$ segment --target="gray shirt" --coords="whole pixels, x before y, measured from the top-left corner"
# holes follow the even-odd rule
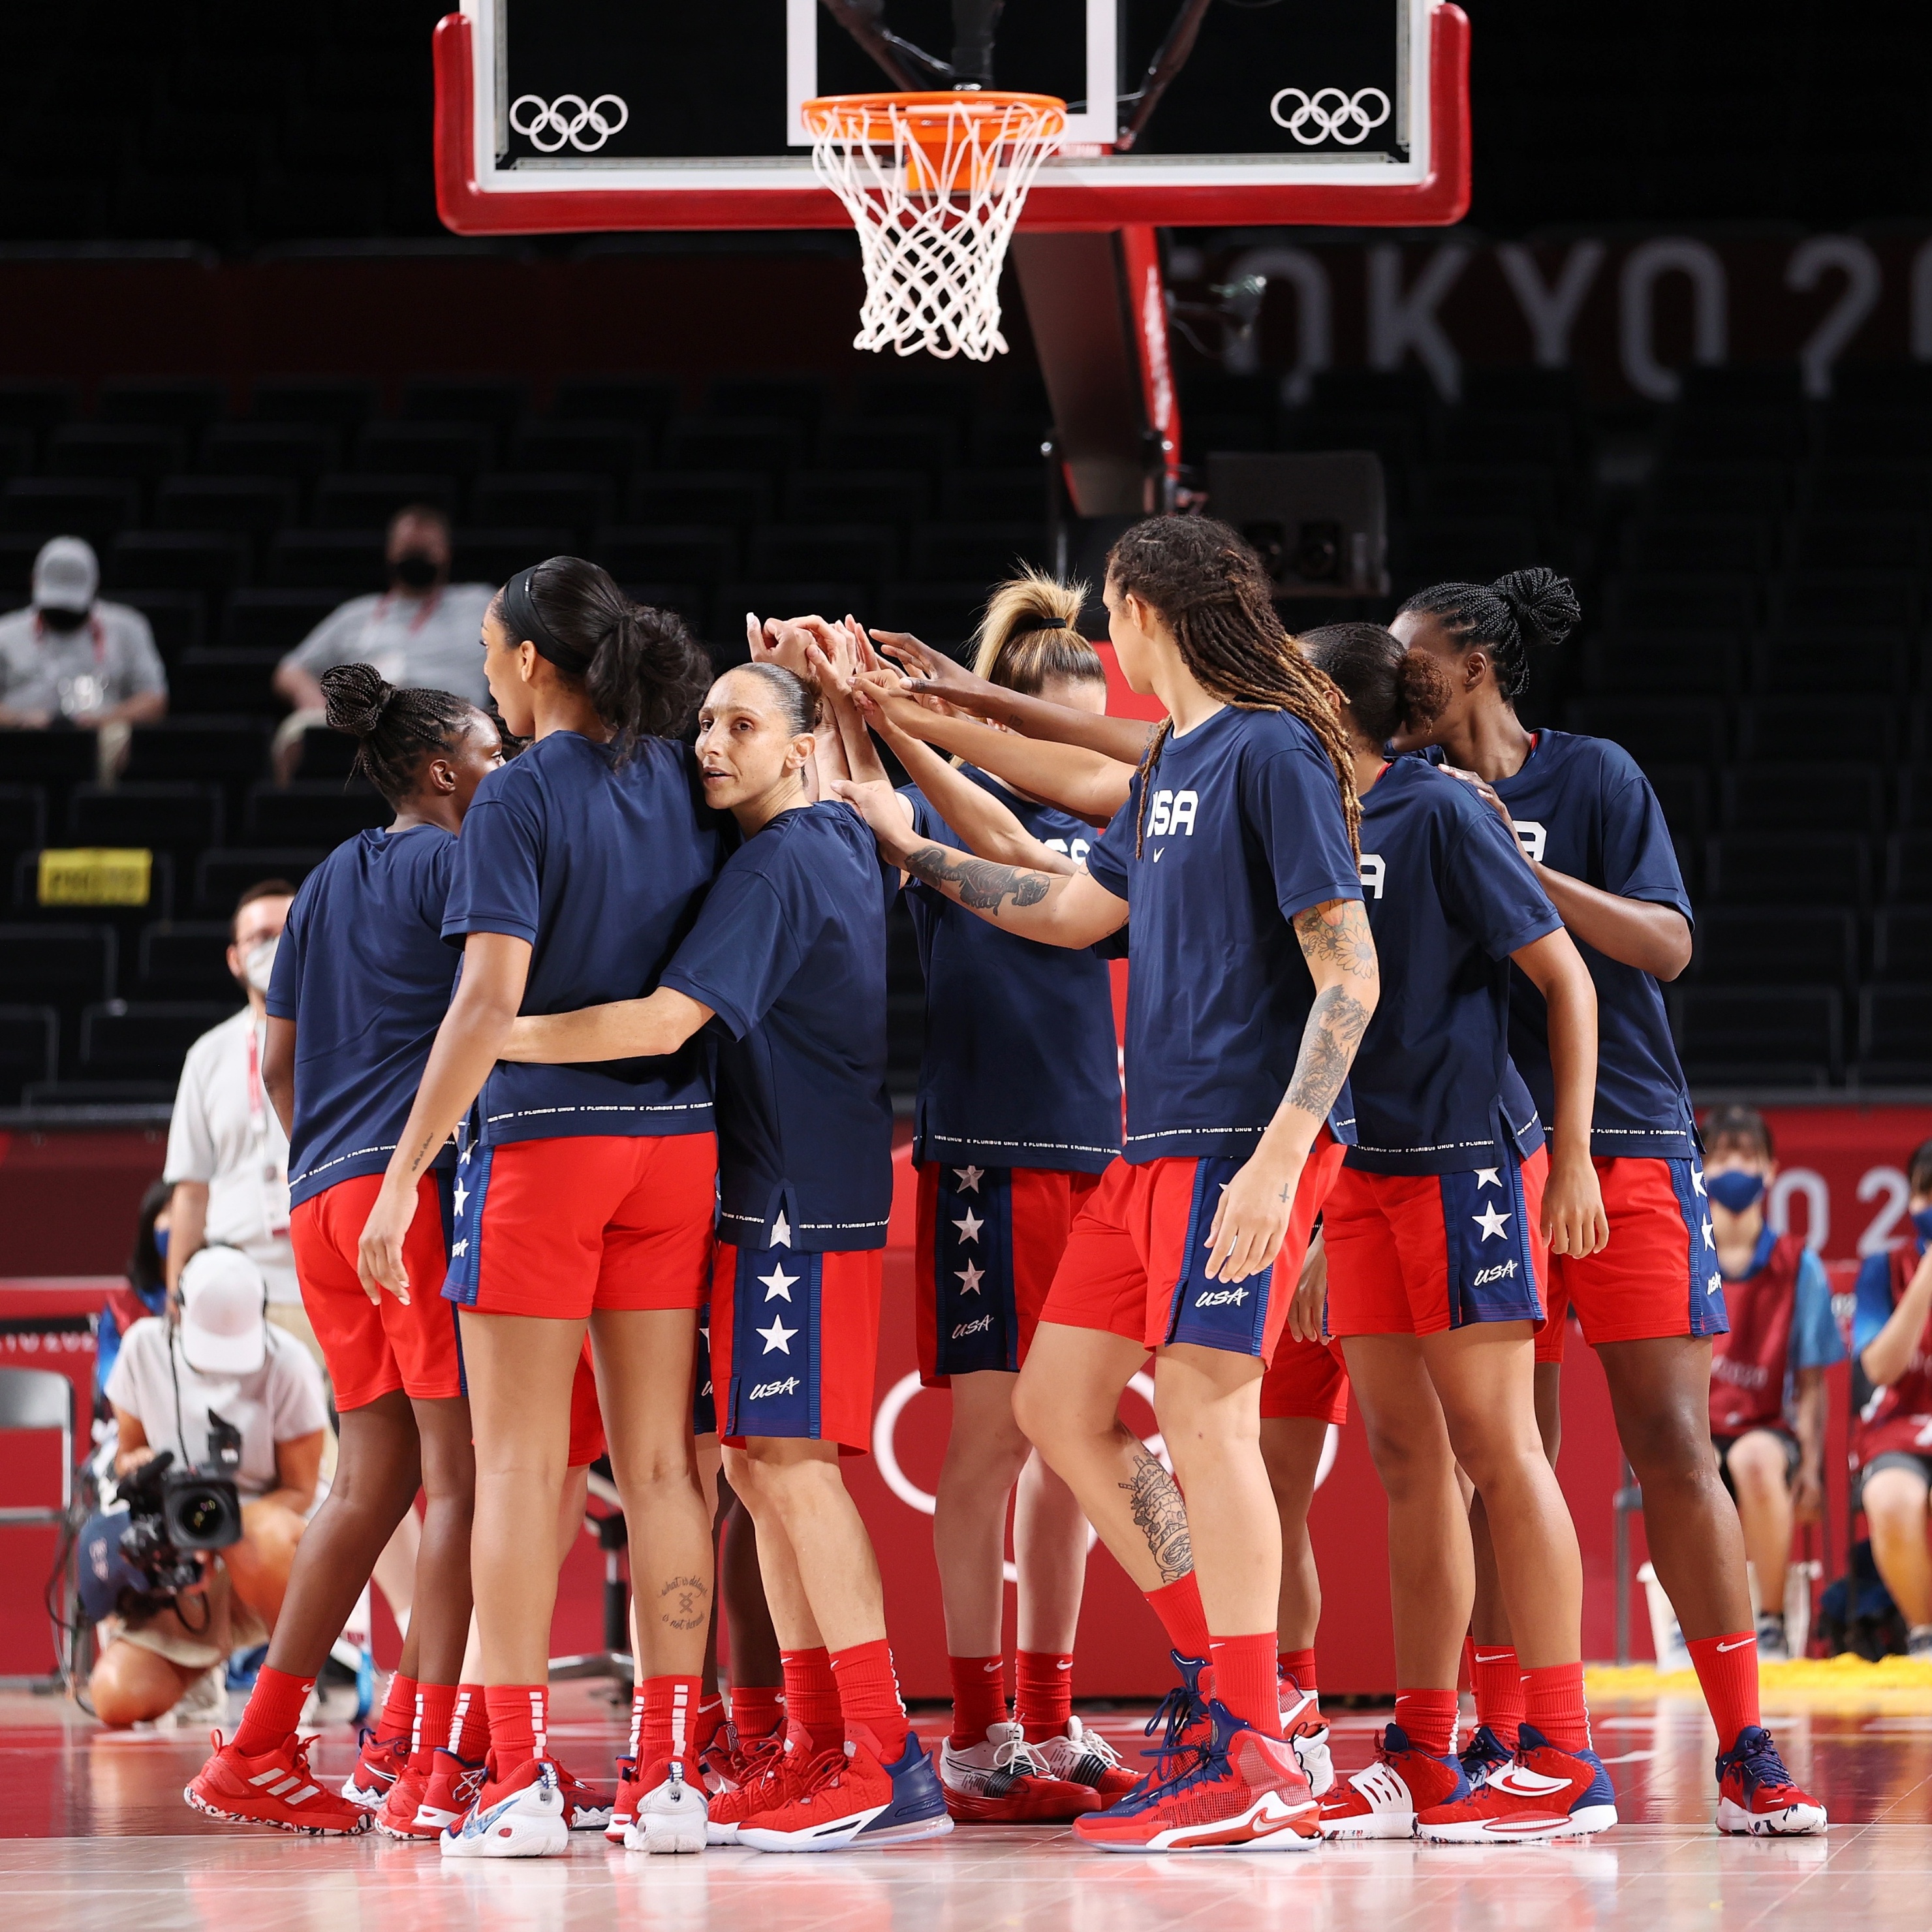
[[[479,638],[481,624],[495,592],[490,586],[478,584],[451,584],[428,599],[403,596],[392,592],[353,598],[334,611],[284,661],[318,678],[325,670],[345,662],[367,662],[392,685],[449,691],[482,707],[489,702]]]
[[[38,610],[31,606],[0,616],[0,705],[10,710],[80,717],[95,715],[140,694],[166,692],[165,671],[147,619],[136,609],[98,601],[87,622],[72,632],[61,632],[44,623]]]

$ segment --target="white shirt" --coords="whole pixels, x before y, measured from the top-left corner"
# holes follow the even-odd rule
[[[439,593],[422,599],[389,592],[352,598],[331,613],[284,661],[319,678],[324,670],[346,662],[367,662],[392,685],[449,691],[482,707],[490,702],[479,635],[482,622],[495,594],[492,586],[478,584],[448,584]]]
[[[241,1431],[242,1460],[236,1478],[238,1492],[256,1497],[278,1487],[275,1445],[311,1435],[328,1424],[322,1376],[305,1347],[293,1337],[266,1324],[267,1352],[262,1368],[244,1376],[201,1374],[188,1364],[171,1324],[165,1317],[146,1317],[132,1325],[124,1338],[104,1391],[111,1406],[137,1418],[151,1446],[173,1450],[178,1466],[209,1462],[208,1416],[215,1412]]]
[[[261,1081],[260,1068],[266,1051],[266,1027],[245,1007],[196,1041],[184,1059],[171,1122],[164,1178],[169,1183],[199,1182],[209,1187],[205,1240],[238,1248],[261,1267],[274,1303],[299,1303],[301,1298],[288,1233],[288,1141]]]
[[[130,607],[98,601],[87,622],[72,632],[60,632],[44,624],[32,606],[0,616],[0,703],[11,710],[75,716],[92,716],[140,694],[166,691],[165,672],[146,616]]]

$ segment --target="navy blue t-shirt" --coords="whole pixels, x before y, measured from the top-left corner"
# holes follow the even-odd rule
[[[850,806],[830,800],[782,812],[728,859],[692,930],[662,974],[660,983],[712,1008],[717,1016],[721,1238],[742,1246],[841,1252],[884,1246],[892,1201],[892,1110],[886,1089],[885,909],[897,885],[897,868],[883,868],[872,833]]]
[[[1112,944],[1074,951],[1028,940],[993,926],[915,880],[906,891],[926,981],[926,1028],[916,1111],[914,1160],[1099,1173],[1120,1153],[1122,1106],[1108,957]],[[1089,824],[1052,806],[1029,802],[970,766],[961,775],[993,792],[1036,840],[1082,861],[1100,836]],[[920,838],[958,848],[964,843],[916,786],[904,788]]]
[[[290,1199],[293,1205],[350,1178],[384,1172],[405,1124],[439,1027],[449,1004],[458,962],[441,934],[457,839],[440,827],[423,824],[398,833],[367,830],[340,846],[306,878],[296,896],[277,952],[266,1006],[270,1016],[296,1023],[295,1110],[290,1156]]]
[[[1542,1123],[1508,1058],[1510,953],[1561,927],[1558,915],[1492,812],[1468,788],[1418,759],[1392,763],[1363,796],[1361,874],[1366,912],[1381,964],[1381,996],[1350,1072],[1358,1136],[1346,1164],[1373,1173],[1426,1174],[1496,1167],[1508,1153],[1524,1159],[1544,1144]]]
[[[1688,921],[1692,913],[1662,809],[1640,767],[1622,748],[1605,740],[1547,730],[1540,733],[1521,771],[1493,787],[1509,808],[1522,848],[1532,859],[1610,893],[1675,908]],[[1592,1148],[1598,1156],[1689,1157],[1696,1150],[1694,1115],[1670,1029],[1662,989],[1653,975],[1608,958],[1579,939],[1576,943],[1595,984],[1598,1001],[1599,1069]],[[1553,1101],[1544,1000],[1520,971],[1513,976],[1510,1053],[1546,1118]]]
[[[531,941],[533,951],[521,1012],[530,1016],[557,1013],[646,995],[692,923],[718,866],[722,843],[715,817],[703,803],[692,755],[683,745],[645,738],[621,764],[613,749],[574,732],[556,731],[483,779],[464,824],[442,932],[454,943],[473,933],[498,933]],[[714,1126],[707,1047],[695,1038],[670,1056],[570,1066],[499,1064],[481,1096],[484,1144],[568,1136],[658,1136],[710,1131]]]
[[[1289,712],[1226,706],[1184,735],[1168,736],[1151,776],[1141,855],[1134,854],[1143,776],[1086,861],[1092,878],[1132,906],[1133,934],[1126,1039],[1126,1160],[1139,1163],[1168,1156],[1246,1157],[1276,1112],[1292,1078],[1314,989],[1290,920],[1319,903],[1363,898],[1334,767],[1310,728]],[[1355,1140],[1353,1108],[1346,1082],[1328,1118],[1332,1132],[1345,1144]]]

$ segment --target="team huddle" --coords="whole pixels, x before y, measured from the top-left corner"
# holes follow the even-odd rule
[[[1532,649],[1561,644],[1579,616],[1569,584],[1543,569],[1420,592],[1393,621],[1285,632],[1255,554],[1209,518],[1159,517],[1128,530],[1108,555],[1103,595],[1120,673],[1162,707],[1156,726],[1107,716],[1102,662],[1076,629],[1082,590],[1028,575],[994,593],[970,672],[909,638],[818,617],[749,623],[750,661],[717,676],[674,615],[632,604],[596,565],[556,557],[514,577],[491,604],[482,638],[496,716],[347,664],[324,676],[330,715],[397,818],[340,847],[302,886],[274,966],[264,1082],[290,1130],[292,1240],[341,1418],[341,1456],[244,1716],[184,1794],[210,1816],[305,1832],[436,1840],[446,1858],[547,1856],[594,1828],[639,1852],[829,1850],[936,1838],[964,1821],[1069,1822],[1078,1843],[1109,1851],[1308,1851],[1328,1838],[1504,1842],[1594,1834],[1618,1816],[1585,1708],[1579,1544],[1552,1466],[1566,1309],[1600,1356],[1649,1538],[1718,1732],[1717,1826],[1760,1836],[1826,1829],[1758,1720],[1756,1641],[1738,1525],[1709,1448],[1710,1339],[1727,1325],[1694,1119],[1659,990],[1689,957],[1690,908],[1654,795],[1618,747],[1519,722]],[[884,1041],[886,916],[904,893],[918,935],[927,1006],[914,1141],[921,1372],[952,1401],[934,1523],[954,1712],[936,1754],[911,1730],[897,1688],[876,1560],[839,1462],[869,1448],[893,1144]],[[1321,1712],[1314,1647],[1321,1591],[1306,1521],[1324,1440],[1354,1389],[1388,1497],[1398,1700],[1367,1769],[1338,1774]],[[581,1524],[585,1469],[606,1453],[628,1532],[637,1690],[615,1791],[566,1769],[549,1738],[547,1658],[559,1557]],[[418,1486],[427,1499],[415,1610],[384,1710],[340,1794],[313,1775],[297,1724],[331,1643]],[[1144,1769],[1126,1764],[1071,1708],[1089,1524],[1160,1619],[1177,1671]],[[1149,1358],[1169,1471],[1119,1419],[1120,1399]],[[1002,1561],[1010,1504],[1019,1582],[1016,1706],[1006,1702]],[[1116,1054],[1108,961],[1130,956],[1124,1054]],[[1478,1722],[1459,1739],[1457,1684],[1467,1660]],[[720,1608],[730,1642],[728,1708],[714,1663]]]

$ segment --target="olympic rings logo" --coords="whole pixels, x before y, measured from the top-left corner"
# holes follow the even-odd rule
[[[1319,88],[1312,97],[1298,88],[1280,89],[1270,100],[1270,116],[1303,146],[1313,146],[1330,138],[1348,147],[1360,144],[1371,131],[1389,118],[1392,106],[1386,93],[1374,87],[1363,88],[1352,95],[1336,87]],[[1283,115],[1283,103],[1292,100],[1296,104],[1291,112]]]
[[[508,118],[513,130],[530,140],[541,154],[556,153],[568,144],[583,153],[595,152],[628,124],[628,104],[620,98],[606,92],[589,101],[571,93],[560,96],[552,104],[533,94],[520,96],[511,105]],[[607,107],[616,110],[614,120],[605,112]]]

